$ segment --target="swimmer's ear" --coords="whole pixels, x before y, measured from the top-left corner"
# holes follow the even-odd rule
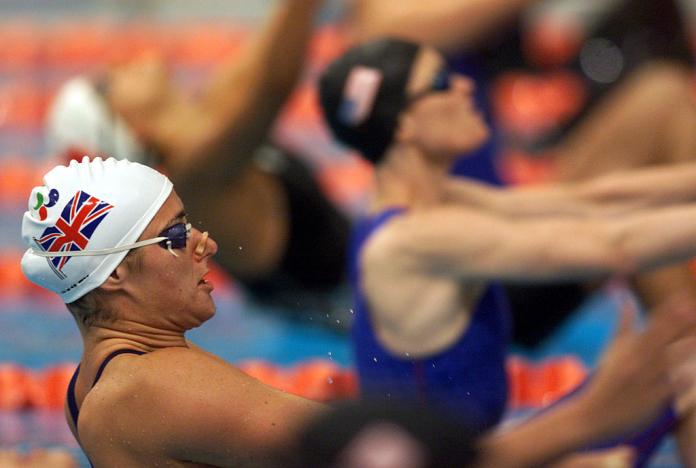
[[[102,289],[106,291],[112,292],[122,288],[126,280],[130,275],[131,269],[128,262],[122,261],[117,267],[109,276],[106,280],[100,287]]]

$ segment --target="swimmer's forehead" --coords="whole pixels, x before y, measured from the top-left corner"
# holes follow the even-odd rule
[[[168,198],[140,237],[140,240],[142,240],[156,236],[164,230],[176,224],[183,222],[187,222],[187,213],[180,198],[176,192],[172,191]]]
[[[411,72],[407,86],[407,90],[408,94],[413,95],[417,94],[428,88],[433,80],[433,75],[443,67],[446,63],[445,59],[442,54],[432,47],[421,47],[418,52],[417,56],[411,69]]]

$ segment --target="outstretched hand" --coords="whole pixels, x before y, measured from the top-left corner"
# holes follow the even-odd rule
[[[625,299],[621,301],[620,322],[616,336],[605,352],[596,372],[583,393],[589,407],[596,418],[596,430],[607,436],[616,435],[630,430],[648,422],[664,409],[676,393],[674,373],[676,369],[683,369],[696,348],[696,311],[685,295],[674,295],[657,308],[644,330],[640,331],[636,325],[637,309],[632,301]],[[682,376],[678,381],[681,386],[693,387],[692,382],[685,382],[686,377]]]

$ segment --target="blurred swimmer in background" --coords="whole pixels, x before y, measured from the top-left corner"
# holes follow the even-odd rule
[[[357,43],[387,35],[429,44],[444,53],[451,68],[475,81],[474,99],[491,129],[491,139],[453,164],[453,173],[500,185],[505,182],[501,170],[502,152],[512,148],[535,154],[528,157],[548,163],[550,182],[583,181],[620,170],[693,161],[696,156],[696,110],[692,86],[693,54],[682,3],[671,0],[622,0],[601,2],[518,0],[500,1],[478,0],[437,0],[425,3],[418,0],[354,0],[343,25],[353,41]],[[533,348],[550,335],[582,302],[594,288],[594,283],[561,280],[547,285],[523,283],[505,284],[514,319],[513,334],[514,343]],[[500,109],[499,78],[507,73],[525,73],[529,80],[514,86],[510,108],[516,105],[525,110],[555,105],[545,102],[553,99],[565,109],[577,102],[578,108],[567,116],[545,115],[551,126],[532,135],[509,132]],[[675,288],[690,291],[696,301],[696,283],[688,264],[681,263],[635,275],[631,284],[647,309],[659,304]],[[574,85],[530,95],[523,92],[547,76],[574,76]],[[571,93],[581,82],[583,99]]]
[[[68,81],[59,91],[50,109],[47,124],[47,135],[52,151],[67,160],[87,154],[110,156],[160,165],[177,185],[193,223],[206,225],[220,242],[221,252],[217,260],[256,300],[300,311],[312,309],[323,312],[315,315],[320,319],[340,305],[347,314],[347,299],[339,292],[345,283],[344,269],[349,220],[323,193],[305,161],[271,142],[270,133],[274,122],[301,75],[315,17],[323,4],[323,0],[285,0],[280,2],[263,27],[243,51],[222,64],[196,98],[187,95],[174,81],[159,56],[150,55],[110,69],[102,76],[93,79],[81,76]]]
[[[326,119],[338,140],[357,150],[376,167],[376,192],[365,220],[357,226],[350,252],[350,275],[356,304],[352,338],[362,395],[371,398],[424,403],[465,418],[482,432],[500,422],[507,399],[506,361],[510,328],[508,304],[500,282],[540,282],[597,279],[646,271],[696,255],[696,187],[696,163],[611,174],[585,183],[515,188],[502,188],[450,175],[450,168],[460,154],[478,147],[488,137],[488,129],[473,101],[474,86],[469,78],[450,72],[442,55],[432,48],[399,39],[380,39],[351,48],[326,69],[320,80],[320,97]],[[695,416],[692,407],[676,416],[670,408],[658,424],[665,431],[681,420],[687,442]],[[657,439],[631,441],[645,451],[637,457],[642,462],[656,446]],[[695,459],[693,444],[685,443],[686,460]]]

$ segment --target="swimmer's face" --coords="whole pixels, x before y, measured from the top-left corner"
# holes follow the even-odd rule
[[[215,306],[211,297],[213,286],[204,279],[209,270],[208,262],[217,251],[217,243],[193,227],[185,247],[173,249],[177,256],[156,244],[140,248],[138,267],[131,270],[127,288],[137,302],[143,305],[142,309],[147,316],[142,318],[150,323],[156,322],[157,326],[176,331],[187,330],[196,327],[213,316],[215,311]],[[187,222],[182,201],[173,191],[141,236],[140,240],[156,237],[164,230],[178,223]]]
[[[448,162],[453,157],[476,149],[488,138],[489,132],[486,124],[474,101],[474,84],[470,78],[448,72],[444,58],[432,48],[421,48],[413,66],[407,89],[411,102],[401,115],[396,135],[397,141],[405,141],[419,147],[428,155]]]
[[[141,57],[136,60],[112,68],[107,75],[104,84],[105,97],[111,109],[119,114],[136,130],[146,124],[148,117],[152,115],[152,111],[160,108],[163,104],[167,103],[173,94],[177,92],[175,86],[171,80],[165,63],[161,56],[153,53]]]

